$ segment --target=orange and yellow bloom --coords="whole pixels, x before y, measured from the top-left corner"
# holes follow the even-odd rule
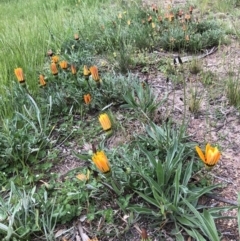
[[[85,94],[84,96],[84,100],[85,104],[89,104],[91,101],[91,95],[89,94]]]
[[[17,68],[13,70],[15,71],[14,72],[16,76],[18,81],[20,82],[18,83],[24,83],[25,81],[25,79],[24,75],[23,70],[22,68]]]
[[[208,168],[212,168],[215,164],[216,165],[220,158],[221,154],[218,149],[217,147],[213,147],[208,143],[206,146],[205,151],[205,155],[202,151],[198,146],[196,146],[196,150],[200,158]]]
[[[59,64],[62,69],[66,70],[68,68],[68,64],[66,60],[65,62],[64,60],[59,63]]]
[[[105,153],[103,152],[105,151],[98,151],[93,154],[92,159],[97,168],[103,173],[107,173],[110,172],[111,169],[110,166],[108,159]]]
[[[41,73],[39,76],[39,80],[40,86],[43,86],[41,87],[46,86],[46,82],[44,77]]]
[[[91,75],[91,73],[86,65],[84,65],[83,70],[83,74],[86,80],[87,78],[88,80],[90,73]]]
[[[98,72],[98,68],[95,66],[91,66],[90,69],[89,69],[93,79],[94,80],[97,82],[100,81],[99,73]]]
[[[58,63],[59,59],[59,56],[56,55],[51,57],[52,61],[52,62],[57,63]]]
[[[104,114],[100,114],[99,117],[99,121],[104,131],[107,131],[111,129],[112,127],[111,121],[109,117],[106,113],[102,113]]]
[[[57,66],[55,62],[52,62],[50,66],[51,71],[53,75],[57,75],[58,73],[58,71]]]
[[[76,66],[73,64],[71,66],[71,71],[74,76],[77,72]]]

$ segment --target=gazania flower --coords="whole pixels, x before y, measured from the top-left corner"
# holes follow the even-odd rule
[[[193,10],[193,6],[190,6],[189,9],[189,13],[192,14]]]
[[[55,55],[51,57],[52,61],[52,62],[57,63],[58,63],[59,59],[59,56]]]
[[[18,81],[20,82],[18,83],[24,83],[25,81],[25,79],[24,75],[23,70],[22,68],[17,68],[13,70],[15,71],[14,72],[16,76]]]
[[[185,14],[185,21],[187,22],[191,20],[191,15],[189,14]]]
[[[76,67],[73,63],[71,66],[71,71],[73,75],[75,75],[77,71]]]
[[[178,16],[181,17],[183,16],[183,10],[180,9],[178,12]]]
[[[156,4],[152,4],[152,11],[156,12],[157,13],[158,13],[158,9]]]
[[[105,113],[104,114],[100,114],[99,119],[99,121],[104,131],[106,131],[110,130],[112,126],[109,116]]]
[[[43,75],[41,73],[39,76],[39,80],[40,86],[43,86],[41,87],[46,86],[46,83]]]
[[[91,171],[87,170],[87,174],[80,173],[76,175],[76,178],[82,181],[89,180],[90,172]]]
[[[198,146],[196,146],[196,150],[200,158],[204,163],[207,167],[211,168],[215,165],[216,165],[220,158],[221,153],[219,151],[217,147],[212,147],[208,142],[207,146],[206,144],[205,155],[202,151]]]
[[[68,65],[67,61],[61,61],[59,64],[62,69],[66,70],[68,66]]]
[[[110,172],[111,169],[110,166],[108,159],[104,152],[105,151],[98,151],[93,154],[92,159],[96,166],[102,173],[106,173]]]
[[[57,66],[55,62],[53,62],[52,64],[51,62],[50,68],[53,75],[57,75],[58,73],[58,71]]]
[[[85,94],[84,96],[84,100],[85,104],[89,104],[91,101],[91,95],[89,94]]]
[[[100,79],[98,72],[98,68],[95,66],[91,66],[90,69],[89,69],[93,79],[94,80],[97,82],[101,80]]]
[[[141,241],[148,241],[149,240],[147,232],[148,231],[144,228],[142,228],[141,231]]]
[[[148,23],[151,23],[152,21],[152,16],[149,16],[148,19]]]
[[[76,34],[74,34],[74,38],[75,40],[79,40],[79,36],[76,32]]]
[[[83,74],[86,80],[87,78],[88,80],[90,73],[91,75],[91,73],[86,65],[85,64],[83,70]]]
[[[174,19],[174,14],[172,13],[170,13],[168,17],[168,19],[171,23]]]
[[[51,57],[52,55],[53,57],[53,52],[50,48],[47,52],[47,55]]]

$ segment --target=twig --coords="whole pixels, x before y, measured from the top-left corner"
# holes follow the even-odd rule
[[[230,204],[236,206],[238,206],[238,202],[231,200],[229,200],[225,198],[218,196],[217,196],[213,194],[205,194],[206,196],[212,199],[214,199],[218,201]]]
[[[233,182],[225,179],[217,176],[211,173],[210,172],[211,177],[212,175],[213,177],[226,182],[228,183],[235,184]]]

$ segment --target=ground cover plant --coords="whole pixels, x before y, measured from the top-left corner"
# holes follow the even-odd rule
[[[190,121],[188,114],[199,115],[203,100],[202,92],[192,83],[188,86],[190,75],[199,75],[204,86],[208,86],[215,83],[214,74],[203,72],[202,61],[197,58],[189,64],[180,66],[174,65],[173,58],[162,57],[158,62],[154,52],[199,55],[204,49],[218,46],[228,38],[220,22],[197,13],[197,5],[186,3],[180,6],[170,3],[165,6],[158,6],[154,4],[143,5],[140,1],[112,1],[69,0],[56,2],[52,1],[31,2],[5,1],[0,3],[1,8],[11,12],[14,17],[5,21],[0,30],[1,36],[0,48],[1,84],[0,165],[1,192],[0,199],[0,237],[4,240],[164,240],[170,238],[177,240],[221,240],[224,236],[224,231],[217,221],[229,218],[225,213],[232,210],[239,210],[238,202],[222,201],[230,205],[215,206],[203,200],[207,197],[218,198],[215,194],[224,188],[223,184],[214,182],[211,174],[218,166],[223,152],[218,140],[197,142],[189,133],[187,128]],[[230,76],[224,87],[230,104],[239,108],[238,85],[238,75]],[[168,87],[159,95],[149,77],[152,68],[162,71],[166,83],[172,82],[173,88]],[[172,113],[177,108],[175,95],[179,88],[183,88],[183,115],[176,119]],[[19,34],[13,34],[10,25],[14,25]],[[73,159],[76,164],[69,168],[67,163]],[[173,93],[173,102],[169,105]]]

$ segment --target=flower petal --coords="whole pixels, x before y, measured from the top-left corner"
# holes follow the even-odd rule
[[[201,160],[205,163],[206,163],[206,160],[204,155],[201,149],[197,146],[195,148]]]

